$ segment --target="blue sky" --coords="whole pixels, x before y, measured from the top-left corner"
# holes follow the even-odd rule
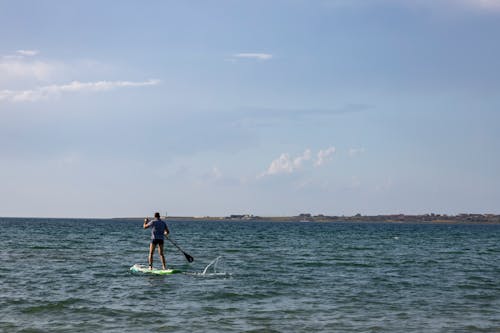
[[[291,0],[275,1],[94,1],[0,1],[0,216],[93,217],[142,216],[157,210],[174,215],[224,215],[231,214],[286,215],[305,213],[336,215],[405,213],[500,213],[500,42],[500,0]]]

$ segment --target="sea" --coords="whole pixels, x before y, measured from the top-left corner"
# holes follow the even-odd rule
[[[194,263],[188,263],[183,253],[169,242],[165,243],[167,266],[182,270],[180,274],[158,276],[130,272],[130,267],[137,263],[147,265],[150,231],[142,229],[142,220],[0,218],[0,332],[301,332],[500,332],[500,225],[359,223],[268,222],[232,221],[168,221],[171,237],[182,250],[194,258]],[[155,268],[162,267],[155,253]]]

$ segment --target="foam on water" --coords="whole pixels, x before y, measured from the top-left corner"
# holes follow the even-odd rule
[[[224,266],[224,261],[221,256],[219,256],[216,258],[207,265],[201,273],[197,272],[186,272],[185,274],[201,277],[229,277],[232,275],[229,273],[225,272]]]

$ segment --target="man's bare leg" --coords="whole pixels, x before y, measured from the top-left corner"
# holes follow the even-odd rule
[[[152,243],[150,243],[149,256],[148,255],[149,269],[151,270],[153,267],[153,255],[156,245]]]
[[[158,249],[158,250],[162,264],[163,270],[166,270],[166,262],[163,250],[163,244],[160,243]]]

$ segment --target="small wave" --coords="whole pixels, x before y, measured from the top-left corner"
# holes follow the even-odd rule
[[[497,296],[484,293],[479,293],[475,294],[468,294],[464,295],[464,298],[469,300],[480,301],[493,301],[497,299]]]
[[[78,303],[82,301],[82,299],[76,298],[70,298],[68,299],[56,302],[51,302],[41,305],[36,305],[28,307],[22,310],[23,313],[31,314],[36,313],[44,312],[48,311],[51,312],[55,311],[59,311],[66,308],[71,305]]]
[[[376,267],[376,265],[368,263],[350,262],[339,262],[335,264],[335,266],[346,267],[361,267],[359,268],[366,267]]]
[[[323,267],[328,267],[332,266],[332,263],[328,262],[322,262],[308,261],[310,262],[294,263],[292,264],[296,267],[316,268]]]
[[[481,327],[474,325],[468,325],[464,327],[465,332],[466,331],[473,332],[492,332],[496,331],[496,329],[492,327]]]
[[[221,272],[213,273],[193,272],[185,272],[184,274],[193,276],[197,277],[206,278],[225,278],[232,277],[232,275],[231,273]]]
[[[45,246],[39,245],[36,245],[29,247],[31,250],[46,250],[59,249],[59,246]]]

